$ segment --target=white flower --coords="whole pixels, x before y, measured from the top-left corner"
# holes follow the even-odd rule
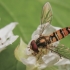
[[[30,46],[30,43],[32,40],[36,40],[38,37],[39,36],[39,31],[42,28],[39,26],[36,31],[34,31],[34,33],[32,34],[32,38],[28,45],[25,44],[25,43],[22,41],[22,38],[20,42],[20,45],[15,49],[15,56],[17,59],[27,66],[27,70],[35,70],[36,69],[36,70],[40,70],[45,68],[49,66],[52,66],[52,65],[60,65],[61,64],[61,65],[69,64],[70,62],[67,62],[64,64],[64,63],[62,63],[62,61],[61,62],[59,62],[61,60],[59,55],[55,53],[50,51],[48,53],[44,54],[42,56],[39,54],[37,56],[32,55],[33,51],[29,48],[28,47]],[[56,27],[56,29],[51,25],[49,24],[48,27],[47,26],[44,32],[43,35],[48,35],[57,30],[58,27]],[[53,45],[57,47],[59,43],[59,41],[58,42],[55,42],[52,45]],[[67,61],[67,58],[66,61]],[[52,29],[50,30],[50,29]],[[51,30],[53,30],[51,31]],[[46,32],[47,31],[47,33]],[[38,32],[38,33],[37,33]],[[40,55],[40,56],[39,56]]]
[[[14,42],[18,37],[17,35],[15,36],[12,31],[15,27],[17,24],[17,22],[13,22],[4,27],[0,29],[0,51],[1,51],[6,48],[6,47]]]

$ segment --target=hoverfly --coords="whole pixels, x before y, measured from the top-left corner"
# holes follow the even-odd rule
[[[64,53],[68,53],[68,52],[70,49],[69,50],[66,46],[66,48],[63,46],[59,47],[59,45],[57,48],[51,49],[53,48],[52,45],[49,44],[51,44],[62,39],[68,35],[69,33],[70,35],[70,27],[66,27],[58,30],[54,32],[47,36],[42,35],[43,32],[47,26],[46,24],[49,23],[50,25],[52,18],[52,11],[51,7],[49,3],[46,3],[43,7],[43,9],[41,19],[41,29],[43,30],[40,31],[40,35],[38,39],[36,40],[32,40],[30,46],[31,44],[30,48],[36,53],[39,53],[39,49],[41,46],[42,49],[45,48],[55,52],[56,53],[57,53],[61,56],[68,58],[70,58],[70,57],[63,55],[63,53],[60,53],[61,48],[63,51],[64,47],[66,49],[68,49],[68,51],[64,50],[67,51]],[[69,53],[68,55],[70,55]],[[44,26],[43,27],[43,25],[44,25]]]

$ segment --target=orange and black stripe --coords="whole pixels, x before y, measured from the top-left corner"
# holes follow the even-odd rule
[[[57,41],[63,38],[69,34],[70,34],[70,27],[68,27],[58,30],[57,31],[52,33],[49,37],[50,43],[56,42]]]

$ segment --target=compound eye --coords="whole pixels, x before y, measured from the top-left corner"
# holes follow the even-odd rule
[[[35,41],[34,39],[31,43],[31,46],[33,51],[38,53],[39,51]]]

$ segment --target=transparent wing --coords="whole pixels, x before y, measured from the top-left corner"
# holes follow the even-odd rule
[[[40,36],[41,36],[43,32],[47,27],[50,22],[51,24],[52,16],[52,10],[51,6],[49,2],[47,2],[43,7],[41,18],[41,27]]]
[[[56,30],[54,28],[51,29],[51,27],[49,23],[51,23],[51,20],[52,20],[52,10],[49,2],[48,2],[43,6],[43,10],[42,10],[42,16],[41,16],[41,25],[38,26],[37,30],[32,34],[32,39],[36,38],[36,37],[42,36],[42,32],[45,35],[46,32],[50,29],[53,30],[53,31]],[[48,30],[44,32],[44,30]],[[50,32],[50,31],[49,31]],[[44,32],[44,33],[43,32]]]
[[[52,10],[51,6],[49,2],[47,2],[43,7],[41,19],[41,24],[43,24],[49,22],[51,23],[52,17]]]
[[[62,57],[69,59],[70,59],[70,48],[63,45],[61,45],[55,48],[54,49],[53,51],[57,53]]]

